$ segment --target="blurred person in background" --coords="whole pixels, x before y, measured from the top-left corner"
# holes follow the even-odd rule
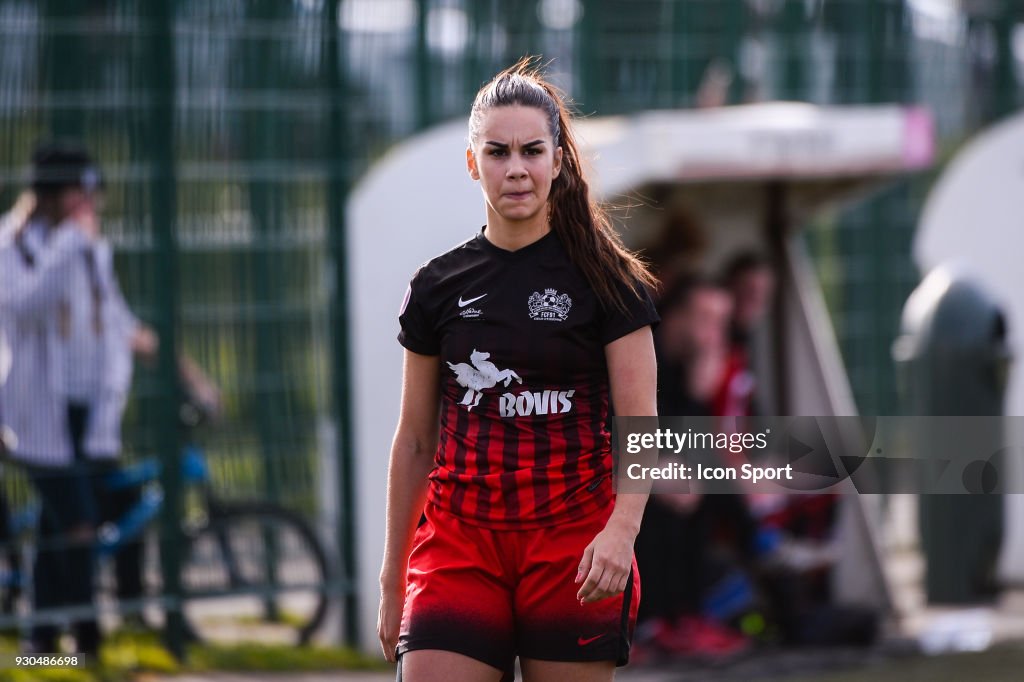
[[[749,417],[762,413],[757,397],[757,382],[752,360],[754,338],[767,316],[775,293],[775,274],[770,262],[762,253],[752,250],[742,250],[729,259],[720,276],[720,284],[732,299],[732,311],[728,326],[728,351],[712,400],[714,415],[737,418],[723,421],[724,426],[741,431],[749,426]],[[749,489],[746,503],[762,514],[785,504],[784,496],[760,494]],[[744,453],[724,453],[730,466],[739,467],[748,461]]]
[[[728,417],[747,417],[761,413],[756,396],[757,381],[751,357],[753,337],[768,315],[776,291],[776,278],[771,262],[763,255],[755,251],[741,251],[728,262],[722,273],[721,282],[733,298],[733,312],[730,324],[730,350],[714,401],[715,414]],[[763,526],[769,529],[784,531],[789,535],[821,540],[829,535],[833,521],[835,497],[830,495],[795,495],[791,496],[754,494],[748,496],[748,502]]]
[[[729,260],[722,273],[721,284],[733,299],[732,315],[729,324],[729,350],[727,362],[714,398],[714,412],[722,416],[749,416],[758,412],[755,401],[756,380],[751,365],[751,345],[755,334],[766,317],[773,299],[776,285],[774,271],[769,260],[759,252],[746,250],[738,253]]]
[[[637,654],[640,659],[668,656],[694,656],[718,659],[734,656],[749,648],[749,641],[739,633],[702,614],[702,606],[708,586],[716,575],[711,555],[719,526],[728,525],[732,534],[741,538],[740,544],[750,544],[756,527],[740,497],[731,495],[703,495],[697,490],[690,493],[662,493],[651,496],[636,544],[637,563],[644,578],[645,593],[638,613]],[[660,325],[654,335],[658,361],[658,414],[664,416],[713,416],[715,393],[724,374],[729,353],[728,332],[733,305],[730,294],[712,280],[695,274],[682,274],[666,288],[659,301]]]
[[[31,184],[0,222],[0,316],[8,334],[12,353],[11,372],[2,394],[6,421],[18,438],[11,457],[22,462],[41,501],[39,546],[33,571],[36,609],[91,605],[94,572],[93,543],[98,525],[134,505],[136,493],[112,494],[101,489],[102,478],[116,467],[121,448],[121,419],[131,382],[134,353],[152,357],[158,348],[157,336],[130,313],[114,275],[111,246],[100,234],[102,183],[99,168],[86,150],[75,142],[54,142],[38,146],[32,157]],[[120,597],[125,598],[141,595],[139,544],[126,545],[116,556]],[[101,640],[96,618],[76,616],[72,623],[78,653],[96,655]],[[28,646],[35,652],[58,652],[59,627],[49,619],[34,626]]]
[[[734,596],[748,586],[750,595],[757,594],[770,627],[776,631],[772,638],[791,644],[869,644],[877,632],[877,617],[870,610],[831,604],[830,573],[835,557],[835,526],[838,498],[831,494],[765,494],[748,490],[744,496],[727,495],[748,510],[753,530],[742,546],[740,570],[724,576],[710,593],[704,610],[717,613],[715,617],[734,620],[743,609],[718,608],[727,602],[738,602]],[[743,419],[762,413],[757,398],[757,380],[752,355],[753,339],[766,319],[776,294],[777,281],[773,263],[764,255],[751,249],[735,253],[724,268],[719,282],[732,297],[733,309],[729,329],[729,353],[714,399],[714,412],[719,416]],[[730,463],[737,466],[749,460],[741,453]]]
[[[819,515],[830,499],[801,496],[793,504],[781,495],[767,514],[755,514],[754,497],[738,485],[735,494],[702,494],[696,485],[690,493],[652,495],[636,542],[637,563],[645,579],[645,595],[638,614],[636,653],[639,660],[680,657],[718,662],[748,652],[753,642],[804,644],[869,643],[874,636],[874,616],[859,609],[829,606],[826,579],[832,552],[817,543],[831,533],[831,515]],[[662,322],[655,335],[659,381],[658,415],[709,417],[754,415],[754,377],[748,356],[751,337],[766,315],[774,289],[774,276],[765,260],[753,254],[741,254],[731,264],[728,276],[717,281],[686,273],[666,288],[658,304]],[[792,536],[813,537],[816,542],[795,541]],[[743,459],[727,462],[738,467]],[[808,524],[817,514],[818,524]]]
[[[659,415],[710,416],[714,413],[713,399],[720,380],[724,373],[729,350],[727,333],[733,306],[729,293],[712,281],[699,275],[686,274],[679,276],[665,291],[659,299],[659,309],[662,319],[655,337],[658,360],[659,390],[658,397]]]

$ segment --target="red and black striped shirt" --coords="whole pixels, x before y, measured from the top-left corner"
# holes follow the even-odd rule
[[[523,529],[549,525],[595,512],[612,502],[612,458],[607,424],[609,387],[604,348],[607,344],[658,319],[653,303],[645,291],[639,299],[623,285],[626,314],[600,303],[580,270],[571,262],[555,232],[511,253],[491,244],[482,233],[423,265],[413,277],[400,317],[399,343],[414,353],[439,356],[442,366],[440,436],[427,500],[471,522],[498,529]]]

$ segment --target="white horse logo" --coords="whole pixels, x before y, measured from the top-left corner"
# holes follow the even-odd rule
[[[521,384],[523,379],[511,369],[499,370],[493,363],[488,361],[491,353],[481,352],[474,349],[471,354],[472,366],[466,363],[446,363],[455,374],[457,383],[468,390],[459,405],[466,405],[469,412],[480,403],[483,389],[492,388],[502,381],[507,388],[513,378]]]

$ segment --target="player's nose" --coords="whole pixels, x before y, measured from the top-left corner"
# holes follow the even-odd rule
[[[526,177],[526,168],[522,161],[517,157],[514,156],[507,169],[506,173],[506,177],[510,179],[520,179]]]

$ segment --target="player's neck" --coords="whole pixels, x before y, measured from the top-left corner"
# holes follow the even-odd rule
[[[534,219],[523,221],[508,221],[488,210],[488,220],[483,236],[496,247],[509,251],[515,251],[536,242],[551,231],[551,227],[546,215],[539,215]]]

